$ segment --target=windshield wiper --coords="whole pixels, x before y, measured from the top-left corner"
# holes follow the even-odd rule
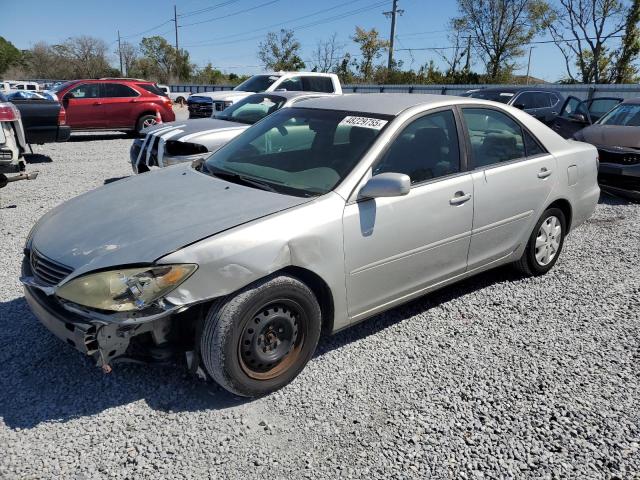
[[[212,169],[208,167],[209,172],[213,175],[217,177],[234,183],[241,184],[252,187],[257,188],[275,193],[279,193],[276,189],[267,183],[253,178],[246,177],[242,175],[235,173],[230,172],[219,169]]]

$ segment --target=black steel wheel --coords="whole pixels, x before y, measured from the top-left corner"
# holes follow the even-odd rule
[[[200,342],[202,360],[209,375],[219,384],[235,394],[252,397],[267,394],[284,386],[296,377],[312,356],[319,338],[321,323],[320,307],[312,291],[302,282],[290,276],[274,276],[255,283],[213,306],[205,322]]]

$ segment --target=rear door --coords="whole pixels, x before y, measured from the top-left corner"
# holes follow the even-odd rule
[[[136,122],[135,113],[135,103],[140,94],[132,88],[124,84],[108,82],[103,84],[105,117],[108,127],[119,128],[133,128]]]
[[[105,114],[100,83],[82,83],[75,86],[64,95],[63,101],[63,105],[66,111],[66,122],[73,129],[106,128]]]
[[[474,198],[474,217],[467,268],[471,270],[501,259],[514,252],[529,234],[533,224],[540,214],[552,189],[556,163],[555,158],[543,149],[534,137],[514,119],[501,111],[489,108],[463,107],[462,113],[470,145]]]

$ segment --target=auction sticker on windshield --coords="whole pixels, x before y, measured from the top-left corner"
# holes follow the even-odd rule
[[[338,125],[346,125],[358,127],[367,128],[378,130],[382,129],[389,121],[380,119],[368,117],[350,116],[346,116]]]

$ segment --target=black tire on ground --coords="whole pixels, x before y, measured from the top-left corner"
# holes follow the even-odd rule
[[[200,339],[200,349],[203,362],[208,373],[220,386],[237,395],[248,397],[258,397],[282,388],[297,376],[311,358],[315,350],[321,332],[321,311],[315,295],[306,285],[295,278],[284,275],[276,275],[261,280],[214,304],[208,313]]]
[[[138,120],[136,124],[136,132],[138,136],[142,136],[142,135],[141,131],[146,127],[155,124],[156,119],[156,115],[152,115],[148,114],[146,115],[142,115]],[[144,124],[150,121],[154,122],[148,125]]]
[[[179,104],[180,106],[184,106],[185,102],[186,102],[185,98],[181,97],[177,97],[175,103]]]
[[[538,276],[547,273],[556,263],[561,253],[566,233],[566,218],[562,210],[555,208],[546,209],[536,224],[530,236],[522,256],[518,261],[514,262],[514,266],[522,273],[527,276]],[[552,259],[546,264],[541,264],[536,258],[536,251],[537,253],[536,242],[542,225],[554,216],[559,222],[561,230],[559,236],[559,245]]]

